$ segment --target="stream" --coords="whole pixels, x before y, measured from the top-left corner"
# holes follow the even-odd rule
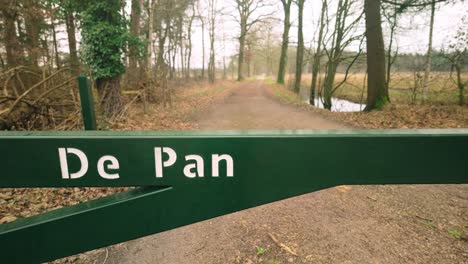
[[[365,107],[367,105],[363,104],[355,103],[350,101],[336,98],[332,97],[332,106],[331,111],[334,112],[357,112],[362,111]],[[320,98],[315,98],[315,107],[322,108],[323,110],[323,104]],[[309,103],[309,98],[305,101],[308,105]]]

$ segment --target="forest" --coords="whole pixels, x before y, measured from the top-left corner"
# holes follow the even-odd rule
[[[154,104],[170,106],[177,87],[191,82],[208,83],[227,80],[240,82],[260,77],[285,87],[313,105],[319,100],[324,109],[332,109],[332,97],[343,98],[363,105],[366,112],[379,109],[392,102],[403,102],[407,104],[448,104],[466,107],[464,96],[467,79],[466,71],[468,34],[466,25],[468,18],[466,12],[456,21],[451,21],[450,33],[444,32],[444,45],[435,47],[433,43],[436,14],[444,7],[463,7],[462,1],[448,0],[332,0],[313,1],[297,0],[235,0],[229,1],[207,0],[134,0],[130,1],[16,0],[4,0],[0,5],[0,84],[0,129],[74,129],[80,125],[80,109],[76,78],[81,74],[91,77],[99,115],[109,121],[123,117],[131,104],[145,106]],[[416,49],[405,49],[398,37],[411,29],[410,18],[421,13],[426,21],[417,34],[424,35],[425,43],[411,43]]]

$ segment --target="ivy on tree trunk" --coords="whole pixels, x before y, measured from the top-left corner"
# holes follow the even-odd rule
[[[81,15],[82,43],[82,52],[83,58],[89,67],[92,76],[96,81],[99,97],[99,101],[100,109],[105,116],[110,117],[114,116],[122,110],[122,102],[120,92],[120,78],[125,69],[122,56],[128,36],[125,26],[125,20],[120,12],[122,9],[122,1],[110,1],[100,0],[98,1],[86,1],[84,10]]]

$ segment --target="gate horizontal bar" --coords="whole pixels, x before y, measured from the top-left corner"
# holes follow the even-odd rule
[[[65,187],[106,186],[110,187],[129,186],[177,186],[189,184],[228,184],[234,188],[258,182],[273,181],[280,186],[315,181],[336,184],[444,183],[459,183],[467,180],[467,173],[462,164],[466,164],[468,155],[468,130],[464,129],[449,130],[397,130],[331,131],[287,131],[189,132],[30,132],[0,133],[0,187]],[[195,162],[193,155],[200,157],[203,164],[198,163],[204,177],[184,177],[184,169],[194,172],[196,168],[185,168]],[[227,161],[221,157],[232,159],[234,177],[227,176]],[[176,156],[175,163],[165,167],[161,162],[167,162],[169,152]],[[213,166],[217,166],[219,176],[214,176]],[[75,153],[76,149],[81,153],[85,162]]]
[[[411,184],[468,183],[468,129],[453,130],[426,130],[316,131],[180,132],[80,132],[0,133],[0,187],[126,186],[148,186],[9,223],[0,226],[0,246],[5,263],[42,262],[125,241],[271,202],[343,184]],[[86,157],[88,168],[82,177],[74,178],[84,168],[83,162],[73,149],[81,151]],[[65,158],[68,170],[64,179],[63,162]],[[228,156],[232,158],[232,174],[229,169]],[[62,165],[60,158],[59,149],[62,149]]]

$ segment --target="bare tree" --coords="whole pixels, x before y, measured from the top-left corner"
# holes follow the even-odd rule
[[[217,0],[208,0],[208,20],[209,26],[210,48],[210,52],[208,68],[208,78],[210,83],[213,83],[215,80],[215,71],[216,73],[215,64],[215,49],[214,45],[215,41],[215,32],[217,5]]]
[[[152,62],[153,46],[153,42],[154,20],[154,14],[157,0],[147,0],[149,1],[148,6],[149,4],[148,17],[148,35],[147,54],[147,58],[146,60],[147,64],[146,69],[148,72],[148,74],[151,70]]]
[[[131,13],[130,32],[133,36],[135,38],[139,38],[140,30],[140,23],[142,4],[143,6],[143,0],[132,0]],[[134,75],[137,71],[137,67],[139,58],[138,53],[138,49],[139,48],[134,45],[130,45],[129,50],[129,62],[128,71],[130,75]],[[137,76],[133,76],[131,77],[135,77]]]
[[[463,80],[462,76],[463,68],[465,64],[465,59],[468,54],[468,28],[465,26],[468,21],[468,16],[465,15],[462,19],[461,25],[457,31],[455,38],[449,46],[450,51],[447,55],[447,59],[448,59],[452,67],[452,71],[455,70],[456,77],[455,82],[459,91],[459,97],[458,104],[463,107],[464,101],[464,90],[465,86],[468,82],[467,80]]]
[[[186,64],[187,62],[186,71],[186,79],[190,78],[191,65],[192,49],[192,28],[193,22],[196,16],[195,3],[191,3],[192,8],[191,11],[192,11],[187,27],[187,37],[188,43],[186,47],[187,48],[186,55]]]
[[[246,42],[246,38],[252,26],[266,18],[272,14],[258,14],[258,10],[269,5],[266,1],[262,0],[236,0],[237,8],[239,16],[236,20],[240,27],[240,34],[238,38],[239,42],[238,65],[238,73],[237,80],[240,81],[244,80],[243,73],[243,69],[245,50]]]
[[[317,85],[317,78],[319,73],[320,65],[320,61],[323,53],[321,47],[322,44],[325,25],[325,12],[327,8],[328,4],[327,5],[327,0],[322,0],[322,4],[319,27],[319,32],[317,40],[317,47],[314,56],[312,70],[312,75],[311,88],[309,102],[312,105],[316,104],[315,103],[315,93]]]
[[[290,17],[290,10],[292,2],[292,0],[281,0],[281,2],[283,6],[284,15],[283,26],[283,31],[281,48],[281,52],[279,66],[277,79],[277,83],[282,84],[284,84],[285,73],[286,71],[287,60],[289,41],[289,31],[291,26]]]
[[[297,45],[296,62],[296,67],[295,78],[294,91],[299,94],[301,84],[303,65],[304,47],[303,26],[303,16],[304,6],[305,0],[297,0],[296,2],[298,6],[298,41]]]
[[[428,50],[427,48],[425,67],[423,83],[423,101],[427,100],[427,95],[429,87],[429,82],[431,67],[432,50],[433,34],[434,23],[435,9],[435,0],[433,0],[431,4],[431,14],[430,18],[429,35]]]
[[[204,11],[201,7],[200,5],[200,1],[198,1],[197,10],[197,14],[198,12],[197,18],[200,20],[202,32],[201,31],[202,43],[202,64],[201,75],[201,79],[204,79],[205,75],[205,60],[206,62],[205,56],[206,58],[205,51],[205,20],[203,12]]]
[[[386,80],[385,82],[386,88],[388,91],[390,87],[391,77],[391,73],[392,67],[398,55],[398,46],[394,52],[393,49],[394,39],[398,23],[398,14],[404,11],[400,8],[395,8],[393,5],[383,9],[383,14],[387,21],[389,25],[390,30],[389,35],[389,41],[387,49],[386,70]]]
[[[353,0],[338,0],[337,9],[335,16],[335,20],[334,29],[330,37],[331,41],[329,49],[324,43],[324,50],[328,60],[326,65],[326,69],[323,90],[323,104],[325,108],[330,110],[332,106],[332,94],[344,83],[343,81],[336,85],[334,83],[337,70],[339,65],[348,58],[343,58],[343,52],[348,45],[363,37],[360,35],[355,35],[349,36],[359,22],[362,16],[362,13],[355,18],[350,23],[348,19],[352,18],[351,10],[356,2]],[[345,82],[350,68],[357,59],[361,52],[358,52],[351,61],[348,66],[344,79]]]

